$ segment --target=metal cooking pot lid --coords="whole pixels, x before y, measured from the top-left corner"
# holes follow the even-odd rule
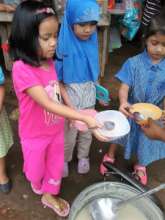
[[[127,199],[139,193],[139,191],[132,187],[123,183],[113,182],[103,182],[97,183],[92,185],[88,187],[79,194],[74,201],[71,208],[68,220],[112,220],[114,216],[109,217],[113,203],[115,203],[124,200],[122,199]],[[163,220],[164,216],[160,209],[148,198],[141,198],[140,202],[138,200],[132,204],[128,204],[121,209],[120,208],[116,220],[147,220],[149,219],[154,220],[156,219]]]

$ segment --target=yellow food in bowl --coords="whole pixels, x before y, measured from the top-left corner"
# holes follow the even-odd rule
[[[132,114],[136,112],[140,113],[140,114],[145,117],[144,118],[143,120],[138,120],[137,123],[141,125],[146,125],[148,122],[148,118],[152,118],[153,120],[157,120],[161,118],[162,114],[162,110],[157,106],[150,103],[136,103],[131,106],[130,111]]]

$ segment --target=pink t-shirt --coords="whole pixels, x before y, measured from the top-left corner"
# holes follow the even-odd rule
[[[20,117],[19,115],[19,132],[20,138],[30,138],[55,135],[56,133],[61,132],[61,127],[63,127],[64,122],[64,118],[57,115],[49,112],[46,110],[36,102],[26,93],[26,89],[39,85],[43,86],[49,97],[54,101],[61,102],[60,90],[59,87],[53,61],[50,61],[50,66],[48,70],[46,70],[40,67],[34,67],[30,65],[26,64],[22,61],[16,61],[13,65],[12,75],[13,79],[14,88],[18,99]]]

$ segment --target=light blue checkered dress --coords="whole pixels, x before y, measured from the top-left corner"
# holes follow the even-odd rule
[[[134,57],[127,60],[124,64],[121,69],[116,76],[120,81],[128,85],[130,89],[129,92],[129,103],[133,103],[146,102],[154,104],[158,106],[162,105],[163,98],[165,97],[165,58],[160,63],[156,64],[152,64],[152,63],[146,51],[144,52]],[[131,131],[128,136],[127,136],[115,142],[122,145],[125,147],[125,159],[129,159],[134,151],[136,153],[139,163],[140,164],[146,166],[152,162],[161,159],[165,158],[165,143],[161,141],[153,140],[147,138],[138,125],[130,119]]]
[[[11,147],[13,144],[13,140],[12,133],[8,118],[7,114],[4,107],[3,107],[1,111],[0,112],[0,158],[5,157],[7,155],[8,151]],[[1,67],[0,70],[0,86],[4,84],[4,77]]]

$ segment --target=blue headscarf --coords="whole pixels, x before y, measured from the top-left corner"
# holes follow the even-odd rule
[[[89,39],[85,40],[81,40],[77,38],[73,31],[73,24],[84,22],[99,21],[99,7],[96,0],[84,0],[86,1],[78,0],[67,0],[66,8],[61,26],[58,40],[57,51],[57,57],[61,58],[61,61],[56,60],[56,68],[59,80],[62,80],[65,84],[76,83],[81,83],[89,81],[97,81],[99,73],[99,59],[98,44],[97,33],[96,31],[91,35]]]

